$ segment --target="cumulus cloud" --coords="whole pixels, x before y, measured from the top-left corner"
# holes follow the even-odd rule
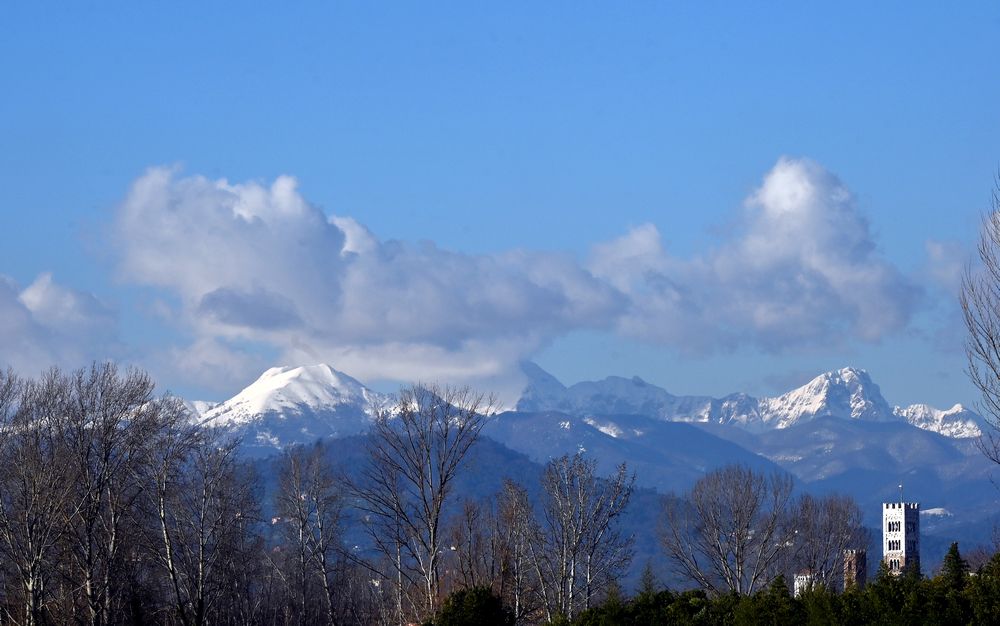
[[[781,158],[746,201],[742,218],[734,235],[709,252],[691,259],[674,258],[663,248],[657,227],[646,224],[611,242],[596,246],[589,266],[592,272],[630,295],[630,308],[617,322],[621,332],[644,339],[653,339],[693,352],[748,344],[768,350],[857,339],[873,341],[906,326],[920,303],[921,289],[879,254],[869,225],[844,183],[818,165],[808,160]]]
[[[22,289],[13,279],[0,274],[0,367],[11,367],[27,375],[33,375],[54,365],[72,368],[83,366],[93,360],[113,357],[120,348],[116,338],[117,321],[113,312],[93,295],[57,284],[50,273],[42,273],[33,283]]]
[[[230,182],[180,174],[175,168],[152,168],[136,181],[116,214],[115,229],[124,280],[163,289],[179,304],[179,321],[195,340],[174,354],[176,365],[205,379],[205,363],[221,378],[242,376],[260,360],[259,352],[240,350],[241,341],[271,347],[287,363],[326,361],[364,379],[476,381],[510,380],[517,363],[557,337],[577,329],[609,329],[690,353],[750,345],[772,351],[853,339],[872,341],[907,326],[922,292],[879,253],[869,225],[849,190],[837,178],[811,161],[782,158],[747,200],[736,232],[707,252],[691,258],[675,258],[664,248],[658,227],[645,223],[616,239],[595,245],[587,263],[558,253],[515,250],[500,254],[460,254],[426,242],[382,241],[350,216],[329,217],[299,195],[294,178],[280,177],[270,184]]]
[[[166,289],[181,300],[181,321],[202,342],[183,353],[184,359],[223,346],[204,339],[232,341],[246,339],[278,347],[288,362],[327,361],[358,376],[403,379],[434,378],[473,379],[499,372],[498,359],[509,365],[555,336],[576,327],[608,327],[624,306],[623,294],[583,269],[571,256],[517,251],[496,255],[467,255],[441,249],[433,244],[378,240],[360,223],[348,217],[329,218],[299,195],[293,178],[281,177],[269,185],[180,176],[175,169],[153,168],[137,180],[117,213],[115,238],[121,249],[121,277],[132,282]]]

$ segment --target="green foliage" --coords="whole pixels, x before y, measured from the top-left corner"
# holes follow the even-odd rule
[[[942,565],[941,572],[938,577],[947,590],[960,591],[964,590],[968,577],[968,566],[965,560],[961,557],[957,542],[951,544],[949,550],[945,556]]]
[[[454,592],[447,597],[443,605],[431,624],[435,626],[513,626],[514,622],[513,613],[503,606],[502,600],[487,587],[473,587]]]
[[[584,612],[574,623],[584,626],[614,626],[620,624],[633,623],[630,607],[626,605],[616,587],[612,587],[607,599],[599,606]]]
[[[802,593],[798,599],[801,606],[805,624],[812,626],[831,626],[842,623],[847,623],[842,620],[843,608],[839,596],[822,586],[814,586],[813,588]]]
[[[976,575],[971,577],[965,590],[965,596],[969,600],[974,622],[981,624],[1000,624],[1000,553],[997,553],[983,566],[979,570]]]
[[[734,616],[734,622],[737,626],[764,624],[802,624],[805,620],[805,614],[802,603],[793,599],[783,576],[778,576],[768,588],[752,596],[742,598],[736,608]]]
[[[841,594],[818,585],[797,598],[792,596],[784,579],[779,576],[766,588],[751,596],[731,594],[709,597],[701,589],[676,593],[657,587],[652,574],[644,575],[638,594],[626,600],[616,593],[611,594],[606,602],[580,615],[573,624],[590,626],[699,624],[710,625],[791,625],[830,626],[842,624],[929,625],[1000,624],[1000,555],[995,556],[974,575],[970,575],[957,549],[955,545],[946,558],[940,575],[933,579],[922,578],[918,572],[905,572],[901,575],[893,575],[882,565],[873,582],[864,588],[853,587]]]
[[[924,612],[931,616],[930,622],[942,624],[966,624],[973,618],[971,596],[965,592],[969,582],[968,565],[960,554],[957,543],[952,543],[943,561],[940,573],[933,581],[927,581],[924,593]]]

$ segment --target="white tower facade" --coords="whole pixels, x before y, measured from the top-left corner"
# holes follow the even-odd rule
[[[919,503],[901,502],[883,503],[883,559],[891,573],[898,574],[907,568],[913,567],[919,571],[920,532],[919,527]]]

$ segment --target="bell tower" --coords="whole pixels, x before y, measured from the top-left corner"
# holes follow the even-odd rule
[[[918,572],[920,567],[919,556],[920,545],[919,518],[919,503],[907,502],[895,502],[883,503],[883,560],[891,573],[897,575],[908,569],[915,568]]]

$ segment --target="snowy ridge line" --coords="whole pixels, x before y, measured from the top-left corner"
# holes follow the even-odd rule
[[[741,393],[715,398],[704,396],[676,396],[637,377],[629,379],[612,376],[600,381],[586,381],[567,387],[533,363],[525,363],[522,368],[530,381],[516,407],[521,411],[559,411],[575,415],[599,415],[636,414],[669,421],[732,425],[754,432],[782,429],[821,417],[831,417],[879,422],[904,422],[916,427],[954,438],[978,437],[982,432],[983,420],[979,415],[958,403],[946,411],[923,404],[916,404],[906,407],[890,406],[882,396],[879,388],[865,370],[851,367],[821,374],[803,386],[776,397],[757,398]]]
[[[822,374],[801,387],[774,398],[757,398],[739,393],[720,398],[701,396],[676,396],[639,378],[609,377],[601,381],[582,382],[567,387],[533,363],[522,366],[529,381],[515,409],[523,413],[554,412],[585,419],[585,424],[616,440],[643,436],[642,427],[634,430],[604,416],[638,415],[655,421],[718,424],[757,433],[779,430],[825,417],[872,422],[904,423],[954,439],[980,436],[983,418],[959,404],[943,411],[920,403],[903,408],[890,406],[865,370],[848,368]],[[366,433],[379,409],[385,408],[389,397],[371,390],[357,380],[325,364],[271,368],[234,397],[220,404],[186,402],[191,414],[201,425],[224,428],[241,438],[248,453],[265,455],[291,444],[312,442],[322,438],[347,436]]]

